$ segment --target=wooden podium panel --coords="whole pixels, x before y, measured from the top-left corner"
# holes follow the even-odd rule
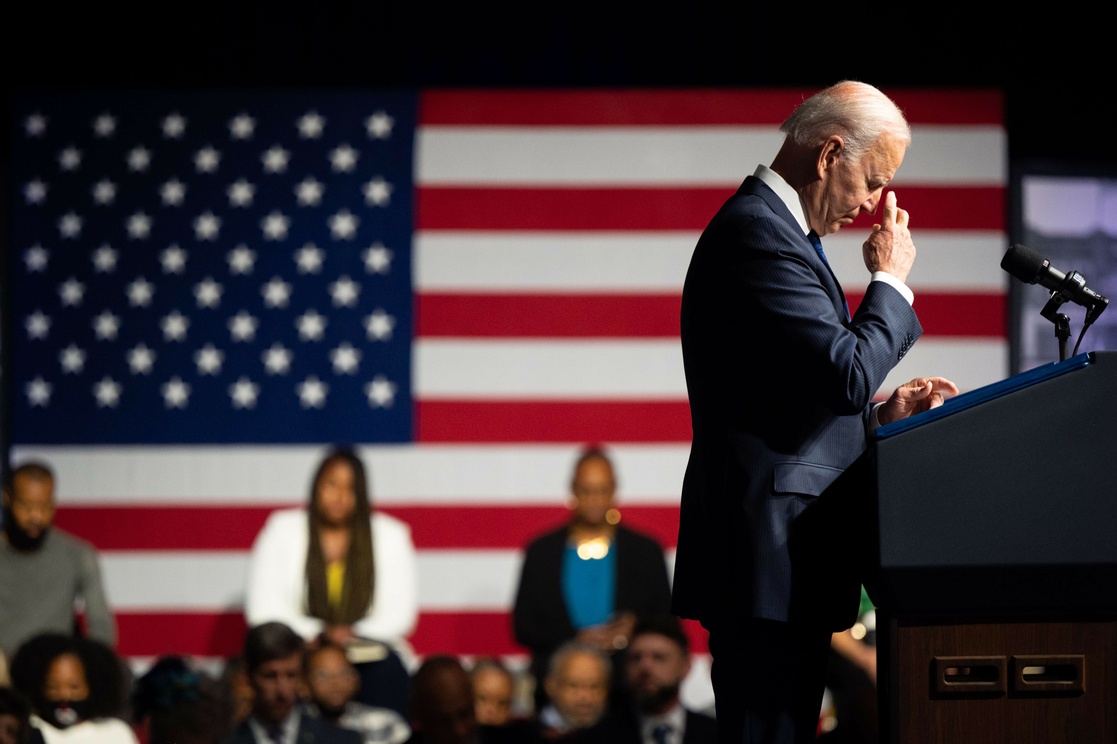
[[[881,736],[883,744],[1105,744],[1117,741],[1117,663],[1117,621],[999,622],[920,621],[904,618],[881,618],[884,622],[877,627],[880,670]]]

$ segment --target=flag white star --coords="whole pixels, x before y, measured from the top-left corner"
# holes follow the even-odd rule
[[[197,240],[201,241],[214,240],[217,238],[221,224],[221,220],[211,212],[207,211],[197,217],[194,221],[193,226]]]
[[[255,185],[242,178],[231,184],[227,189],[227,195],[231,206],[238,207],[246,207],[251,205],[253,201],[255,192]]]
[[[145,307],[149,306],[152,300],[155,288],[154,284],[148,281],[143,277],[138,277],[126,287],[126,293],[128,297],[130,306],[135,307]]]
[[[67,307],[80,305],[84,296],[85,286],[74,277],[71,277],[59,286],[59,294],[62,305]]]
[[[223,287],[211,277],[207,277],[195,285],[193,290],[198,307],[203,308],[216,308],[220,303],[223,291]]]
[[[92,193],[94,201],[99,205],[110,205],[115,200],[116,192],[116,185],[111,181],[106,178],[99,181],[93,186]]]
[[[282,240],[286,239],[290,221],[288,218],[278,211],[273,211],[261,220],[260,226],[266,240]]]
[[[118,253],[112,247],[107,244],[103,244],[95,250],[92,256],[92,262],[97,273],[109,273],[115,270],[118,258]]]
[[[81,163],[82,157],[82,152],[72,145],[60,151],[58,158],[59,164],[62,170],[67,171],[73,171],[78,169]]]
[[[150,150],[141,145],[132,149],[127,155],[126,159],[129,169],[134,172],[143,172],[147,170],[151,162],[152,154]]]
[[[312,243],[307,243],[295,253],[295,260],[299,274],[316,274],[320,272],[324,258],[323,251]]]
[[[366,204],[370,206],[386,206],[390,203],[390,199],[393,187],[382,178],[378,176],[363,184],[362,190],[365,196]]]
[[[359,223],[359,218],[352,214],[346,209],[341,209],[340,211],[331,216],[328,220],[328,224],[332,235],[335,240],[349,240],[354,237]]]
[[[300,405],[304,408],[322,408],[325,403],[328,386],[313,375],[311,375],[302,382],[296,385],[297,394],[300,399]]]
[[[262,360],[269,375],[274,374],[282,375],[288,373],[293,356],[292,352],[281,345],[277,343],[273,343],[271,347],[264,351],[262,355]]]
[[[295,190],[297,201],[300,206],[317,206],[321,201],[324,191],[324,185],[312,177],[308,177],[296,185]]]
[[[231,397],[233,407],[238,409],[251,408],[255,407],[256,401],[259,394],[259,386],[247,378],[242,376],[233,384],[229,388],[229,393]]]
[[[363,252],[362,257],[365,263],[366,271],[372,273],[387,274],[390,270],[393,254],[391,250],[385,247],[382,243],[376,242]]]
[[[35,113],[27,117],[24,122],[24,128],[25,132],[28,137],[40,137],[45,133],[47,125],[47,118],[39,113]]]
[[[127,355],[128,364],[133,374],[148,374],[152,369],[156,355],[154,351],[141,342],[130,350]]]
[[[116,127],[116,119],[107,112],[96,117],[93,123],[93,129],[96,136],[102,138],[111,137],[115,131]]]
[[[37,244],[29,248],[24,254],[24,260],[28,273],[37,273],[41,272],[46,268],[49,258],[49,252],[40,245]]]
[[[185,339],[189,323],[189,319],[176,310],[173,311],[161,319],[160,324],[164,337],[165,341],[181,341]]]
[[[328,321],[325,316],[318,313],[315,310],[311,309],[296,319],[295,324],[298,330],[300,338],[305,341],[317,341],[321,339]]]
[[[352,346],[347,342],[343,342],[337,347],[329,352],[330,359],[334,369],[335,374],[351,374],[355,373],[358,367],[361,356],[361,352]]]
[[[83,370],[86,357],[85,351],[72,343],[59,352],[59,361],[63,371],[66,374],[78,374]]]
[[[177,206],[181,205],[184,199],[187,186],[176,178],[172,178],[166,182],[161,186],[160,191],[162,201],[165,206]]]
[[[105,310],[94,318],[93,323],[96,337],[100,340],[115,340],[118,334],[120,326],[120,318],[107,310]]]
[[[46,407],[49,403],[52,390],[51,384],[45,381],[41,376],[38,376],[26,384],[24,389],[31,407]]]
[[[40,204],[45,201],[49,186],[38,177],[24,185],[23,191],[26,203],[29,204]]]
[[[250,341],[254,339],[258,324],[258,320],[246,311],[242,310],[230,319],[227,324],[233,341]]]
[[[208,145],[195,153],[194,160],[196,170],[201,173],[213,173],[218,169],[221,157],[221,153],[211,146]]]
[[[122,386],[107,375],[94,385],[93,392],[99,407],[116,407],[119,401],[122,391]]]
[[[233,118],[229,123],[230,134],[233,139],[242,140],[248,140],[253,136],[255,125],[255,120],[247,114],[243,113]]]
[[[75,239],[80,233],[82,228],[83,222],[82,218],[73,212],[68,212],[59,219],[58,226],[60,234],[64,239]]]
[[[382,375],[377,375],[371,381],[366,384],[364,388],[370,407],[377,408],[387,408],[392,406],[397,388],[396,384],[390,381]]]
[[[321,135],[323,131],[325,123],[325,119],[316,112],[310,111],[297,120],[297,127],[300,138],[307,139],[318,139]]]
[[[141,211],[130,216],[126,222],[126,229],[131,239],[146,239],[150,235],[153,219]]]
[[[341,173],[346,172],[351,172],[355,167],[360,154],[348,144],[341,144],[329,153],[329,157],[333,171]]]
[[[217,375],[221,369],[224,357],[224,353],[211,344],[207,344],[195,353],[194,359],[199,375]]]
[[[265,306],[271,308],[283,308],[287,306],[290,298],[292,288],[291,284],[283,281],[280,277],[275,276],[260,289],[264,299]]]
[[[254,269],[255,253],[244,244],[239,244],[231,251],[227,255],[230,273],[236,275],[242,275],[251,273]]]
[[[391,339],[395,324],[395,318],[387,313],[381,308],[377,308],[373,313],[365,317],[364,322],[368,339],[375,341],[385,341]]]
[[[36,310],[36,312],[26,318],[24,322],[25,328],[30,339],[45,339],[49,334],[51,323],[51,319],[40,310]]]
[[[187,256],[186,252],[176,244],[172,244],[160,253],[160,261],[164,273],[171,274],[175,274],[180,273],[184,270]]]
[[[164,137],[168,139],[178,139],[184,134],[186,125],[186,119],[178,113],[172,113],[164,118],[161,125]]]
[[[353,281],[347,276],[342,275],[337,281],[330,284],[328,289],[335,307],[351,307],[355,305],[359,296],[360,290],[360,285]]]
[[[392,129],[394,123],[394,119],[384,111],[381,110],[374,113],[366,119],[365,123],[368,136],[373,139],[386,139],[390,137]]]
[[[186,408],[191,390],[191,386],[187,383],[183,382],[178,376],[174,376],[160,388],[167,408]]]
[[[287,169],[290,155],[288,151],[278,145],[275,145],[264,152],[261,158],[265,172],[276,174],[285,172]]]

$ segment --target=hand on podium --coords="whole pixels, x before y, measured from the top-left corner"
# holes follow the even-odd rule
[[[921,377],[900,385],[878,409],[876,416],[881,426],[942,405],[947,395],[957,395],[960,391],[953,382],[941,377]]]

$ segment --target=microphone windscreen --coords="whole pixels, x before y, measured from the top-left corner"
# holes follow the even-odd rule
[[[1034,284],[1047,264],[1047,260],[1037,253],[1020,244],[1015,244],[1004,254],[1000,267],[1021,281]]]

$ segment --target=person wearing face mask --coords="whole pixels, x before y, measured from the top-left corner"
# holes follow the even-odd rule
[[[408,667],[414,666],[414,656],[407,639],[415,627],[418,614],[417,559],[409,525],[371,507],[366,469],[354,450],[338,447],[325,454],[314,476],[307,507],[273,511],[255,540],[250,554],[244,615],[250,628],[266,622],[283,622],[310,644],[331,643],[344,647],[361,675],[359,701],[407,714],[406,686]]]
[[[41,734],[46,744],[138,744],[138,738],[123,716],[129,678],[119,657],[106,645],[94,640],[53,633],[45,633],[33,637],[20,646],[12,660],[11,671],[13,686],[31,701],[31,722]]]

